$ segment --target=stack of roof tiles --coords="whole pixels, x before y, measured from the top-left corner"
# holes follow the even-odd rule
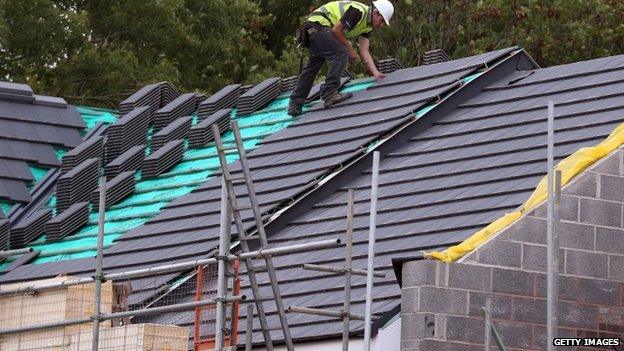
[[[404,68],[396,59],[392,58],[388,58],[388,59],[379,60],[378,63],[377,67],[380,72],[386,74],[391,73],[397,70],[403,69]]]
[[[75,167],[77,165],[90,158],[99,158],[103,155],[104,141],[103,137],[94,137],[84,142],[75,148],[66,153],[62,158],[61,172],[64,173]]]
[[[112,160],[131,148],[136,145],[146,144],[147,140],[147,134],[149,123],[150,108],[145,106],[135,109],[120,118],[112,125],[108,127],[108,135],[106,145],[106,156],[107,160]]]
[[[186,139],[191,128],[192,122],[192,116],[188,116],[186,117],[182,117],[175,120],[155,134],[153,135],[152,140],[151,146],[152,152],[156,151],[165,144],[170,141],[178,139]]]
[[[219,132],[222,133],[229,128],[230,122],[231,109],[223,109],[214,113],[195,126],[191,127],[189,138],[189,148],[200,148],[206,145],[210,142],[214,140],[214,137],[211,126],[217,123],[219,130]]]
[[[127,171],[118,174],[118,175],[106,182],[105,189],[105,208],[109,208],[129,195],[134,191],[135,181],[134,171]],[[93,205],[93,209],[97,211],[99,208],[99,203],[100,191],[99,187],[93,191],[91,197],[91,201]]]
[[[297,84],[298,80],[298,76],[292,76],[282,80],[282,92],[294,90]]]
[[[51,209],[43,209],[35,212],[22,220],[11,228],[10,233],[10,247],[14,249],[22,248],[38,237],[44,232],[45,224],[47,222],[51,219],[52,215]]]
[[[159,105],[160,107],[165,106],[180,96],[180,94],[170,83],[166,82],[161,82],[160,85],[161,100]]]
[[[139,170],[142,166],[142,164],[145,157],[145,145],[135,145],[113,160],[107,164],[104,173],[108,178],[112,178],[121,172]]]
[[[355,79],[355,77],[352,73],[345,69],[342,74],[342,77],[351,79]]]
[[[160,106],[161,96],[161,91],[160,87],[161,83],[155,83],[144,86],[129,97],[120,103],[120,114],[126,114],[134,110],[139,107],[148,107],[150,110],[150,115]]]
[[[88,222],[89,210],[88,202],[81,202],[72,205],[68,208],[45,224],[45,228],[46,238],[48,242],[60,240],[74,232]]]
[[[0,251],[8,249],[9,243],[9,235],[10,221],[7,219],[0,219]]]
[[[440,49],[437,49],[425,52],[423,59],[423,65],[427,65],[449,61],[452,59],[442,50]]]
[[[240,84],[234,84],[225,87],[199,104],[198,111],[198,115],[201,120],[211,115],[217,111],[222,109],[226,109],[234,107],[239,97],[242,93]]]
[[[239,97],[237,104],[237,114],[249,114],[261,108],[281,93],[281,78],[277,77],[275,78],[270,78],[257,85]]]
[[[147,106],[150,110],[150,122],[154,112],[161,107],[176,99],[180,94],[167,82],[161,82],[147,85],[143,87],[126,99],[120,103],[120,111],[122,114],[126,114],[139,107]]]
[[[99,159],[93,158],[83,162],[65,174],[58,178],[56,187],[57,201],[57,210],[62,211],[68,208],[73,204],[90,200],[90,195],[93,190],[98,187],[99,171]]]
[[[253,85],[244,85],[240,87],[240,94],[244,94],[250,90],[255,86]]]
[[[188,93],[180,96],[159,110],[154,115],[154,130],[158,131],[170,124],[174,120],[184,116],[189,116],[193,114],[197,108],[198,101],[200,98],[196,93]]]
[[[142,178],[151,178],[156,177],[169,169],[182,160],[184,151],[184,147],[183,140],[175,140],[170,142],[169,142],[146,158],[143,163],[142,170]]]

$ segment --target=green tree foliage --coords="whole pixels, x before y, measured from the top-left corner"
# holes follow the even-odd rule
[[[45,0],[13,1],[1,0],[0,5],[1,22],[0,29],[0,74],[5,78],[20,81],[27,79],[37,80],[49,70],[57,66],[61,61],[77,51],[82,46],[83,38],[85,31],[84,22],[79,14],[65,11],[55,6],[53,1]]]
[[[538,63],[543,67],[622,53],[624,49],[624,2],[617,0],[475,0],[406,0],[395,3],[396,10],[392,26],[384,29],[380,35],[374,37],[372,47],[382,56],[392,56],[409,65],[418,65],[425,51],[440,48],[455,58],[516,45],[525,48]]]
[[[109,0],[0,0],[1,19],[0,24],[0,72],[5,79],[26,82],[36,87],[39,92],[65,97],[74,103],[116,107],[119,101],[141,86],[154,81],[168,80],[182,90],[200,90],[210,93],[228,83],[259,80],[257,73],[275,65],[274,55],[261,44],[265,37],[261,29],[267,27],[271,17],[262,15],[259,5],[250,0]]]
[[[264,30],[267,36],[263,43],[274,53],[281,53],[284,49],[288,49],[288,43],[284,41],[284,38],[291,37],[304,18],[316,8],[322,5],[326,1],[318,0],[302,0],[298,1],[286,0],[261,0],[260,2],[263,13],[270,17],[273,21]]]
[[[198,90],[209,93],[233,82],[255,83],[269,76],[290,76],[297,73],[300,54],[293,40],[293,33],[311,11],[327,1],[322,0],[42,0],[0,0],[0,79],[30,83],[40,93],[66,97],[71,103],[115,107],[127,95],[147,83],[164,80],[170,81],[183,91]],[[425,51],[439,48],[456,58],[515,45],[523,46],[541,66],[546,66],[623,53],[624,47],[624,2],[617,0],[394,0],[396,12],[391,26],[373,33],[371,49],[376,58],[397,57],[404,65],[419,65]],[[348,68],[352,72],[366,74],[361,63]]]

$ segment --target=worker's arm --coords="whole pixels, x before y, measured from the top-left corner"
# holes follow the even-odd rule
[[[359,42],[360,54],[362,59],[373,76],[377,81],[385,77],[384,73],[379,72],[375,65],[374,61],[370,53],[369,48],[370,43],[369,38],[362,36],[359,37]]]
[[[344,34],[343,29],[344,31],[344,25],[340,20],[332,27],[332,32],[337,39],[345,46],[350,61],[354,62],[358,60],[358,56],[351,44],[347,39]]]

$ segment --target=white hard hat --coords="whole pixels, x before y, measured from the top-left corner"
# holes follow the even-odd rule
[[[386,0],[376,0],[378,1],[373,1],[373,5],[379,12],[382,16],[387,25],[391,24],[389,22],[394,12],[394,7],[390,1]]]

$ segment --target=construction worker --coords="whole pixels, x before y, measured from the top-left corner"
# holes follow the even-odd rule
[[[369,35],[373,28],[379,28],[388,25],[394,11],[393,5],[387,0],[376,0],[369,6],[356,1],[335,1],[327,3],[311,13],[303,27],[309,37],[309,61],[299,76],[296,88],[291,95],[288,114],[292,116],[300,115],[304,104],[313,84],[315,78],[325,61],[329,61],[329,70],[325,81],[321,87],[321,94],[326,108],[330,107],[351,97],[352,93],[342,94],[338,92],[341,77],[346,67],[348,61],[355,62],[360,58],[348,40],[358,37],[361,58],[377,81],[385,77],[383,73],[379,72],[369,51]]]

